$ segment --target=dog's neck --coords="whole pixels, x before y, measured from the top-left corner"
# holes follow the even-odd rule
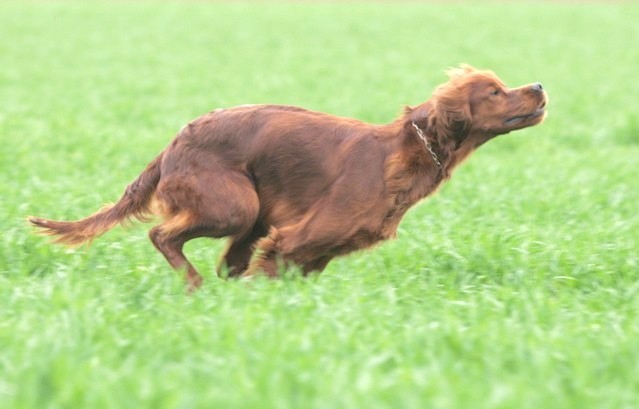
[[[436,116],[433,104],[430,100],[415,107],[407,107],[403,115],[394,122],[396,131],[404,136],[401,137],[420,144],[422,149],[413,152],[423,158],[421,162],[428,167],[435,166],[441,176],[440,181],[448,179],[451,175],[453,170],[467,158],[480,144],[472,142],[481,139],[478,135],[474,135],[472,129],[453,123],[445,127],[438,123],[441,119]]]
[[[443,165],[439,159],[439,157],[432,146],[428,139],[420,127],[413,121],[411,121],[411,124],[416,131],[419,138],[423,141],[424,145],[427,150],[431,155],[433,160],[437,167],[441,170],[443,167]]]
[[[437,135],[437,128],[428,117],[432,107],[427,102],[414,108],[406,108],[404,114],[388,125],[383,126],[384,132],[392,146],[386,170],[395,175],[406,174],[412,175],[413,181],[410,187],[404,186],[413,192],[410,196],[415,195],[414,199],[425,197],[431,194],[445,181],[450,178],[453,171],[460,163],[474,151],[475,147],[468,143],[463,143],[472,139],[470,134],[461,137],[462,143],[457,144],[457,138],[453,138],[449,135]],[[396,167],[396,163],[404,163],[403,170]],[[396,161],[396,157],[402,157],[402,161]]]

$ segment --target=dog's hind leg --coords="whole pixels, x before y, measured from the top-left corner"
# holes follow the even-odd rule
[[[249,178],[241,172],[219,169],[213,173],[200,173],[197,178],[173,176],[160,182],[156,196],[166,221],[150,231],[149,236],[154,245],[164,256],[175,270],[185,270],[185,279],[191,291],[201,285],[202,277],[184,255],[182,249],[187,241],[200,237],[220,238],[228,236],[235,237],[246,237],[251,231],[257,220],[259,209],[258,197]]]
[[[149,233],[149,237],[158,251],[163,254],[168,262],[174,269],[179,271],[183,270],[189,291],[197,289],[202,283],[202,277],[193,266],[186,258],[182,251],[184,243],[188,240],[188,236],[180,235],[176,235],[172,236],[164,234],[162,224],[153,228]]]
[[[222,276],[224,270],[226,270],[229,278],[238,277],[246,270],[258,240],[267,234],[267,230],[258,223],[253,228],[249,234],[242,237],[237,237],[230,239],[229,243],[219,264],[217,270],[218,276]]]
[[[281,235],[277,229],[272,227],[266,237],[260,239],[257,243],[254,256],[253,256],[247,269],[242,275],[243,278],[250,277],[263,272],[268,278],[275,278],[279,277],[279,269],[278,262],[280,257],[279,248],[279,242],[281,239]]]

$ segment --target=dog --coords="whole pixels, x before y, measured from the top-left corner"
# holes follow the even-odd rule
[[[34,217],[27,219],[43,233],[55,236],[56,242],[76,246],[87,242],[128,219],[146,220],[151,213],[161,216],[163,222],[149,231],[150,240],[173,268],[184,273],[187,286],[192,290],[202,285],[202,277],[182,253],[185,242],[200,237],[231,238],[218,267],[218,274],[244,278],[259,273],[278,278],[281,267],[292,264],[299,266],[303,274],[322,271],[331,259],[394,237],[401,219],[409,208],[432,193],[451,176],[452,171],[477,148],[494,137],[541,123],[546,115],[547,95],[540,82],[510,89],[493,72],[464,65],[448,71],[449,81],[436,88],[430,99],[420,105],[406,108],[401,116],[389,124],[375,125],[291,106],[271,105],[247,105],[213,111],[194,120],[180,130],[174,139],[127,188],[118,202],[78,221],[57,221]]]

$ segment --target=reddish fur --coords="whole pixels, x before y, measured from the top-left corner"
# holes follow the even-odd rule
[[[150,201],[160,177],[160,165],[161,155],[151,162],[139,177],[131,184],[127,188],[121,199],[114,205],[107,205],[92,215],[78,221],[71,222],[65,221],[57,221],[29,216],[28,221],[39,228],[42,234],[57,236],[54,242],[74,246],[78,246],[104,233],[119,223],[132,218],[145,221]]]
[[[418,106],[406,109],[402,116],[388,125],[373,125],[294,107],[270,105],[245,106],[211,112],[189,123],[168,146],[127,189],[118,203],[77,222],[61,222],[35,218],[28,219],[46,234],[56,235],[57,242],[73,245],[83,244],[130,217],[141,219],[150,212],[159,213],[166,221],[151,230],[149,235],[153,243],[174,268],[185,270],[190,289],[199,286],[202,278],[182,254],[183,243],[197,237],[231,237],[220,267],[226,267],[230,276],[251,275],[260,272],[276,277],[281,264],[297,263],[305,273],[322,270],[333,257],[371,246],[378,241],[394,237],[401,218],[412,205],[432,193],[473,150],[495,136],[542,122],[546,94],[532,85],[509,90],[493,73],[463,66],[450,72],[449,82],[437,88],[431,99]],[[413,121],[422,129],[444,167],[439,169],[413,127]],[[534,112],[540,114],[531,118],[513,119]],[[492,89],[503,90],[501,97],[490,94]],[[152,198],[159,210],[150,211]]]

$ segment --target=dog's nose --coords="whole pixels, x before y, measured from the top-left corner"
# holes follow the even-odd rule
[[[541,83],[538,82],[531,85],[531,89],[534,91],[539,92],[543,91],[543,87]]]

